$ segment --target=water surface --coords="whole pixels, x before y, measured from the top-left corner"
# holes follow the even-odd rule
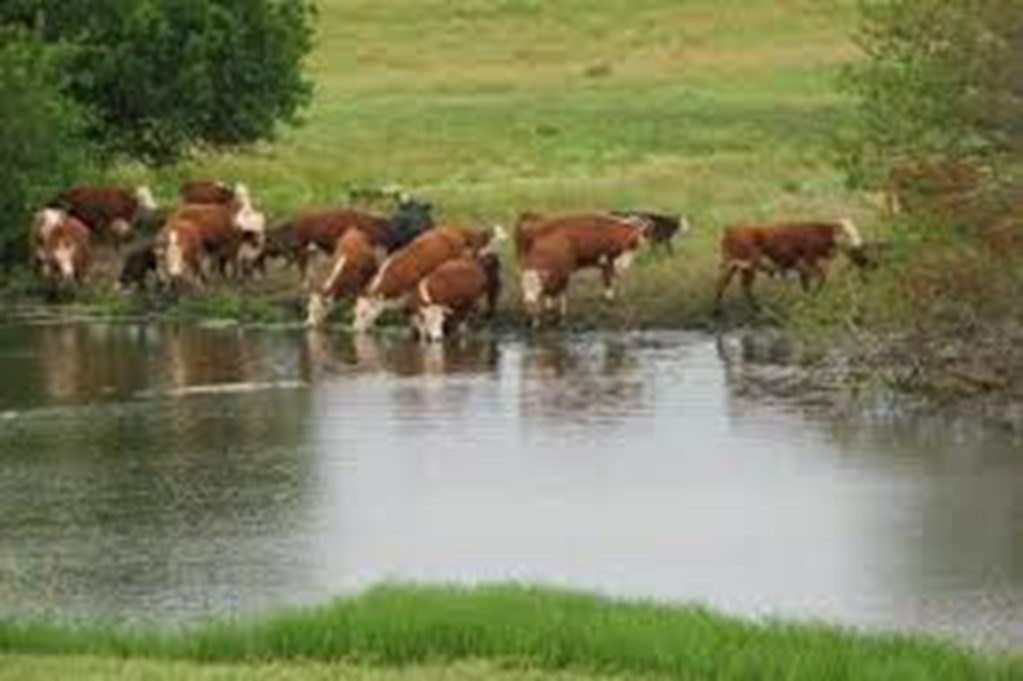
[[[168,326],[81,325],[0,326],[0,615],[49,614],[165,621],[312,604],[386,580],[458,581],[529,580],[617,594],[705,604],[739,614],[819,619],[864,627],[921,630],[995,645],[1023,645],[1023,532],[1023,459],[1017,445],[995,434],[912,420],[837,421],[741,396],[735,366],[723,363],[714,338],[686,333],[601,334],[536,338],[474,338],[442,347],[425,347],[396,338],[354,340],[345,336]]]

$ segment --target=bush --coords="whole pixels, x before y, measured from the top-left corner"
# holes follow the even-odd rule
[[[9,29],[0,29],[0,121],[0,257],[4,265],[26,258],[27,236],[31,213],[81,170],[88,156],[85,138],[85,120],[80,109],[62,94],[57,52],[26,33]]]
[[[934,158],[973,159],[995,166],[1014,163],[1023,149],[1023,0],[861,0],[861,23],[856,40],[867,57],[848,68],[844,83],[858,102],[857,130],[844,146],[845,163],[855,185],[877,184],[898,161]]]

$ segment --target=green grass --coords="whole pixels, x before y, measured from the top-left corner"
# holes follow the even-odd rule
[[[573,285],[572,318],[582,325],[692,326],[705,323],[710,310],[718,232],[723,225],[738,220],[852,215],[869,224],[874,210],[868,198],[848,192],[832,163],[831,140],[850,120],[850,104],[834,87],[839,68],[857,55],[849,37],[855,23],[855,0],[321,0],[317,46],[308,63],[317,91],[303,127],[283,130],[278,140],[237,154],[205,155],[183,165],[157,171],[125,166],[112,171],[113,180],[150,182],[164,200],[172,199],[181,178],[204,175],[248,182],[260,204],[278,218],[307,207],[343,202],[348,186],[377,186],[396,182],[433,201],[442,220],[510,223],[521,209],[560,211],[633,206],[687,213],[696,228],[671,259],[652,260],[626,277],[632,299],[610,310],[600,306],[590,273]],[[282,301],[297,321],[303,292],[294,275],[281,273],[255,293]],[[503,303],[508,317],[517,320],[516,265],[507,257],[508,292]],[[794,297],[791,283],[764,283],[780,310]],[[746,319],[749,313],[741,304],[731,303],[733,319]]]
[[[705,679],[783,678],[788,679],[1023,679],[1023,659],[964,650],[936,641],[891,635],[864,635],[823,626],[741,621],[700,609],[611,600],[578,593],[514,586],[492,586],[467,589],[390,586],[378,588],[318,609],[298,611],[256,621],[214,622],[178,631],[130,629],[97,625],[62,625],[22,622],[0,623],[0,654],[43,656],[63,655],[108,658],[170,660],[224,664],[300,661],[339,662],[375,666],[444,665],[467,660],[480,660],[538,670],[567,670],[578,673]]]

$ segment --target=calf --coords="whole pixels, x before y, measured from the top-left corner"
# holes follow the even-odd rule
[[[356,296],[361,292],[377,272],[378,264],[376,250],[368,237],[361,230],[354,229],[346,231],[338,241],[330,274],[321,286],[310,295],[307,311],[307,326],[316,327],[323,324],[335,301],[343,298]]]
[[[61,192],[48,203],[46,207],[57,208],[63,210],[76,218],[98,236],[111,236],[121,240],[128,235],[137,221],[145,214],[158,208],[149,187],[141,186],[133,191],[115,187],[97,186],[76,186]]]
[[[644,211],[614,211],[611,215],[624,218],[634,218],[646,221],[648,225],[647,238],[653,249],[660,248],[667,251],[670,256],[674,253],[672,241],[677,234],[685,234],[689,232],[690,226],[688,219],[680,215],[673,215]]]
[[[41,268],[43,277],[54,281],[59,284],[71,284],[83,282],[91,263],[90,231],[81,221],[71,215],[61,214],[59,220],[52,224],[47,225],[41,249]]]
[[[798,272],[803,289],[808,291],[815,278],[821,286],[826,276],[826,269],[839,250],[843,251],[854,265],[861,269],[869,267],[870,261],[859,232],[852,220],[847,218],[832,222],[796,222],[765,225],[734,225],[725,229],[720,244],[720,271],[715,299],[715,312],[719,312],[721,300],[735,273],[741,273],[742,286],[748,302],[755,305],[752,288],[758,271],[775,274],[794,270]]]
[[[437,227],[422,234],[405,247],[387,258],[382,264],[376,276],[356,303],[353,330],[359,333],[367,331],[385,310],[403,307],[407,298],[421,280],[446,261],[472,252],[475,245],[483,242],[483,238],[464,228]]]
[[[650,225],[644,220],[618,217],[601,213],[575,214],[546,218],[533,213],[525,213],[520,216],[515,235],[516,249],[521,260],[525,258],[537,240],[553,234],[561,234],[570,245],[575,269],[598,268],[602,274],[605,298],[614,299],[614,279],[616,274],[628,269],[638,248],[644,243]]]
[[[459,328],[473,311],[478,300],[489,293],[493,285],[490,272],[491,265],[486,265],[478,257],[465,256],[446,261],[421,280],[411,297],[410,308],[413,326],[420,338],[429,341],[439,341],[443,339],[446,328]]]

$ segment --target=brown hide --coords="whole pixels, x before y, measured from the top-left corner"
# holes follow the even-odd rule
[[[344,233],[337,242],[330,273],[321,288],[321,294],[329,299],[335,300],[356,295],[362,291],[377,272],[379,264],[374,246],[365,233],[357,229],[350,229]]]

